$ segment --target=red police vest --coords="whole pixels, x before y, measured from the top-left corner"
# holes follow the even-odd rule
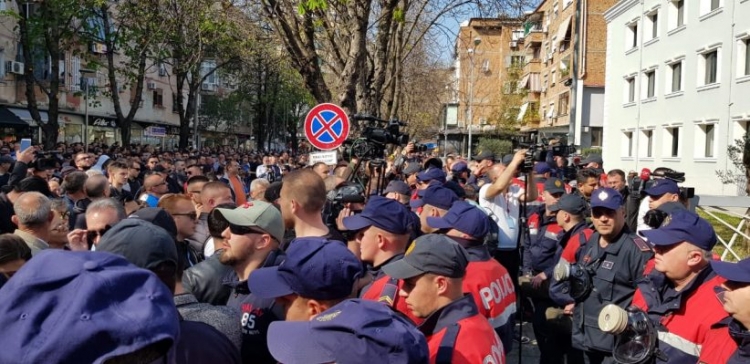
[[[576,263],[576,254],[581,245],[586,243],[590,238],[594,231],[588,228],[584,228],[581,232],[570,237],[561,254],[561,258],[565,259],[568,263]]]
[[[661,289],[659,282],[667,283],[667,278],[659,272],[648,273],[648,279],[642,279],[638,281],[638,288],[635,293],[632,304],[648,313],[652,317],[658,315],[663,328],[659,333],[659,347],[669,358],[669,363],[694,363],[698,362],[710,364],[726,363],[735,350],[736,346],[727,348],[726,342],[734,342],[725,328],[712,329],[712,325],[716,324],[727,316],[720,301],[717,299],[714,287],[721,285],[725,280],[713,272],[707,272],[695,278],[702,280],[693,283],[699,285],[679,298],[679,307],[671,307],[667,304],[660,304],[660,298],[656,296]],[[654,265],[652,260],[647,266],[644,274],[652,269]]]
[[[478,311],[471,295],[466,295],[431,315],[419,328],[426,337],[430,354],[430,364],[437,364],[449,363],[456,364],[467,364],[488,363],[501,364],[505,362],[505,356],[502,342],[489,323]]]
[[[466,269],[466,274],[463,281],[463,289],[464,293],[471,293],[481,315],[488,319],[491,325],[495,328],[505,325],[509,319],[516,311],[516,295],[513,282],[507,270],[495,260],[491,259],[486,261],[470,261]]]
[[[407,306],[404,298],[399,295],[399,291],[403,285],[403,281],[394,279],[386,275],[385,275],[377,279],[362,293],[360,298],[368,300],[382,302],[403,314],[413,321],[417,326],[424,320],[415,316],[414,316]]]

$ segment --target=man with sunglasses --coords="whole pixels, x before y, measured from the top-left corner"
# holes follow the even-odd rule
[[[109,198],[105,198],[93,202],[88,206],[84,216],[86,229],[76,229],[68,233],[68,242],[72,250],[88,250],[99,243],[102,236],[114,225],[126,218],[126,214],[123,206],[118,201]]]
[[[141,172],[142,166],[134,157],[133,160],[129,162],[128,174],[128,178],[126,183],[123,187],[123,189],[131,193],[131,195],[135,195],[141,189],[142,185]]]
[[[248,288],[247,280],[251,273],[259,268],[277,266],[284,260],[284,252],[279,248],[284,236],[284,226],[280,211],[268,202],[252,201],[233,209],[216,208],[212,213],[229,222],[229,228],[225,230],[223,236],[226,240],[215,249],[223,249],[219,259],[222,264],[233,267],[233,271],[222,282],[233,289],[226,306],[235,308],[240,314],[238,319],[242,329],[242,357],[244,363],[276,363],[268,350],[266,337],[270,323],[284,318],[283,309],[271,298],[261,298],[253,294]]]
[[[750,258],[734,263],[715,261],[711,261],[711,266],[718,275],[726,280],[721,287],[723,291],[718,296],[725,310],[730,316],[722,320],[716,327],[728,331],[732,339],[723,341],[725,346],[736,347],[736,351],[727,359],[726,364],[737,364],[750,362],[750,308]]]
[[[160,198],[165,194],[169,192],[166,180],[163,174],[155,172],[151,173],[144,178],[143,193],[139,199],[144,202],[150,207],[156,207]]]
[[[79,152],[81,153],[76,154],[74,160],[75,167],[79,170],[84,172],[90,169],[94,163],[93,157],[89,154],[84,152]]]
[[[168,195],[159,201],[158,206],[164,209],[173,218],[176,229],[176,233],[175,237],[180,261],[185,270],[197,264],[203,260],[203,255],[201,250],[193,248],[187,239],[195,233],[196,227],[197,214],[190,198],[184,194]]]
[[[631,304],[635,291],[634,282],[642,277],[647,263],[653,256],[653,251],[645,241],[629,231],[625,223],[625,213],[622,196],[616,190],[607,187],[597,189],[591,196],[592,221],[596,231],[577,254],[576,261],[591,274],[592,292],[576,303],[574,310],[572,339],[573,347],[583,350],[588,362],[594,364],[612,361],[614,338],[601,331],[597,324],[599,313],[604,306],[611,303],[625,309]]]
[[[726,342],[731,340],[726,330],[711,327],[726,316],[720,301],[715,299],[714,288],[725,280],[718,276],[709,263],[712,256],[712,250],[717,241],[714,229],[708,222],[692,212],[685,210],[676,210],[666,217],[660,228],[641,232],[653,247],[655,256],[646,269],[648,274],[635,281],[638,288],[633,299],[633,305],[647,313],[659,331],[658,348],[667,359],[657,362],[676,363],[698,362],[703,363],[725,363],[735,349],[726,347]]]

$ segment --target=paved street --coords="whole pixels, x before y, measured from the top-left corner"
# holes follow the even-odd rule
[[[534,336],[532,327],[530,323],[525,322],[523,326],[523,334],[530,338],[530,342],[522,346],[521,350],[519,351],[519,342],[515,340],[513,350],[506,356],[506,363],[511,364],[525,363],[526,364],[538,363],[540,355]],[[519,352],[521,353],[521,360],[519,363]]]

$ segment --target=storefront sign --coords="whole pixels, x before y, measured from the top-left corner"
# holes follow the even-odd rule
[[[152,126],[145,128],[145,135],[147,136],[158,137],[162,137],[166,136],[167,132],[165,127]]]
[[[116,128],[118,127],[118,123],[116,119],[97,116],[89,116],[88,121],[88,125],[90,126],[107,127],[112,128]]]

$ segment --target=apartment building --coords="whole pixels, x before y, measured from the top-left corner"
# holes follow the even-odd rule
[[[508,82],[508,70],[512,64],[522,64],[524,55],[520,39],[522,35],[522,23],[519,19],[497,18],[473,18],[461,24],[454,48],[454,71],[452,91],[452,100],[445,105],[445,127],[441,134],[441,140],[447,135],[448,149],[461,153],[467,152],[470,132],[472,136],[472,144],[476,144],[481,135],[494,132],[505,109],[503,96],[510,93],[511,88]]]
[[[85,63],[88,56],[106,66],[106,44],[94,42],[88,44],[81,44],[74,50],[68,50],[59,64],[60,79],[59,108],[58,122],[60,126],[58,141],[71,143],[84,142],[84,123],[88,123],[88,142],[103,142],[110,145],[121,140],[121,129],[114,112],[115,108],[109,93],[109,81],[106,68],[100,67],[97,71]],[[19,52],[19,36],[14,26],[15,22],[10,16],[1,16],[4,26],[0,27],[0,139],[11,141],[26,137],[41,142],[42,136],[41,129],[32,118],[27,108],[26,88],[24,74],[24,59]],[[154,144],[176,147],[179,137],[179,116],[177,112],[177,97],[186,97],[186,91],[180,92],[175,85],[176,81],[168,64],[149,64],[145,76],[142,100],[131,127],[131,143]],[[40,58],[33,66],[35,77],[43,82],[51,79],[52,68],[50,58]],[[124,115],[129,112],[134,93],[133,88],[123,82],[117,86],[120,102]],[[202,88],[204,94],[214,94],[221,91],[223,85],[215,73],[207,79]],[[36,96],[43,123],[48,119],[48,101],[43,92],[37,91]],[[1,1],[0,10],[18,11],[16,2]],[[205,61],[202,69],[207,70],[215,68],[213,61]],[[249,134],[249,130],[232,131],[234,141],[238,132]],[[38,6],[32,2],[21,6]],[[116,63],[120,61],[120,55],[116,54]],[[81,56],[81,52],[88,53],[86,58]]]
[[[523,41],[525,52],[525,62],[519,87],[527,94],[516,119],[522,124],[521,131],[548,137],[565,137],[568,141],[584,147],[602,147],[602,138],[606,51],[606,24],[602,15],[616,0],[546,0],[527,16],[524,25]]]
[[[609,86],[605,99],[604,161],[609,165],[639,171],[643,168],[669,167],[686,173],[686,186],[694,186],[698,194],[744,195],[745,183],[723,184],[715,172],[735,169],[728,157],[727,148],[746,136],[750,119],[750,44],[750,2],[723,0],[623,0],[606,13],[608,33],[607,68],[607,82]]]

